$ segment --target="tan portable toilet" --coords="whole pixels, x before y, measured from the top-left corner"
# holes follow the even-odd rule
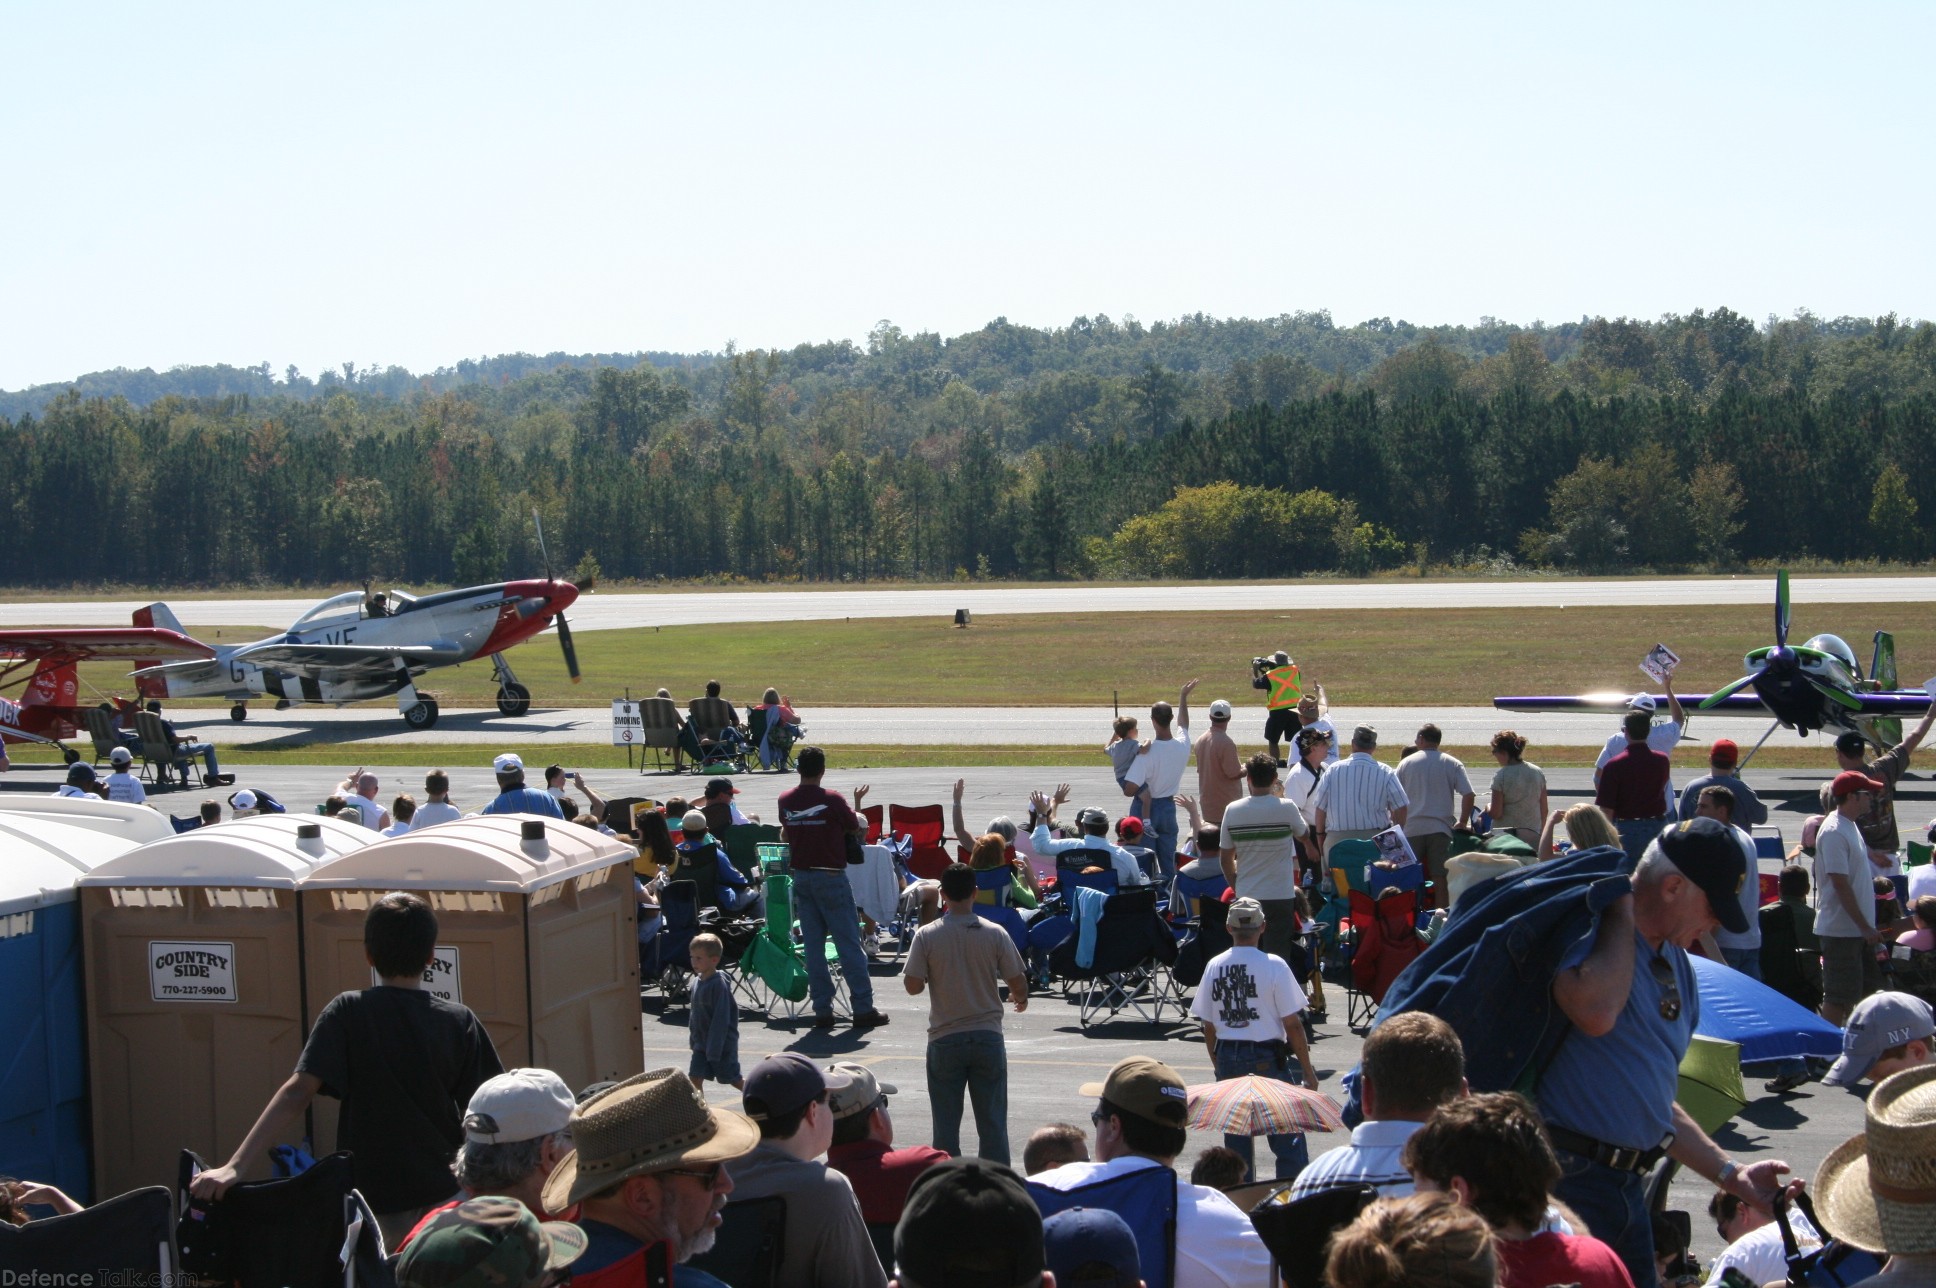
[[[94,796],[62,797],[49,794],[26,794],[0,793],[0,825],[26,827],[39,820],[125,838],[135,845],[172,838],[177,833],[168,816],[146,806],[112,802]]]
[[[384,893],[401,890],[419,894],[432,905],[439,922],[438,944],[424,986],[471,1009],[485,1025],[503,1065],[553,1069],[575,1090],[598,1080],[620,1079],[643,1072],[633,869],[634,846],[581,826],[522,814],[470,817],[403,834],[317,866],[301,880],[309,1013],[315,1015],[339,993],[373,986],[361,936],[365,912]],[[324,1128],[325,1104],[318,1101],[316,1145],[333,1149],[334,1121]]]
[[[307,1036],[296,882],[316,864],[372,844],[379,836],[367,828],[313,815],[283,814],[234,819],[147,844],[96,866],[80,882],[96,1190],[109,1195],[148,1185],[174,1186],[180,1150],[188,1147],[213,1164],[226,1161],[275,1091],[292,1073]]]

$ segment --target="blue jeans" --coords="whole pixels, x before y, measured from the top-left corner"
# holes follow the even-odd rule
[[[874,1010],[873,991],[867,961],[860,944],[858,912],[845,871],[795,869],[792,873],[794,909],[802,931],[805,962],[812,1005],[817,1015],[831,1015],[835,991],[825,952],[825,942],[831,934],[849,990],[853,1013],[857,1016]]]
[[[933,1121],[933,1146],[957,1157],[961,1154],[960,1130],[964,1089],[972,1103],[979,1143],[977,1156],[1006,1165],[1010,1158],[1007,1130],[1007,1070],[1004,1038],[1000,1030],[971,1030],[930,1040],[926,1055],[926,1077]]]
[[[1614,823],[1621,840],[1622,846],[1630,861],[1637,863],[1650,842],[1654,840],[1667,825],[1664,819],[1623,820]]]
[[[1155,851],[1160,871],[1160,884],[1166,886],[1174,880],[1176,871],[1175,857],[1177,848],[1178,830],[1174,798],[1156,798],[1150,802],[1146,833],[1151,839],[1151,848]]]
[[[1295,1065],[1286,1043],[1271,1044],[1223,1039],[1218,1041],[1214,1061],[1215,1073],[1219,1081],[1251,1074],[1302,1086],[1302,1072]],[[1275,1180],[1294,1180],[1308,1163],[1308,1145],[1303,1133],[1269,1135],[1269,1144],[1275,1159]],[[1246,1167],[1246,1181],[1254,1180],[1254,1136],[1226,1134],[1223,1143],[1243,1157]]]
[[[1553,1193],[1583,1219],[1593,1235],[1612,1247],[1626,1267],[1637,1288],[1654,1288],[1658,1281],[1650,1216],[1646,1208],[1644,1178],[1636,1173],[1615,1170],[1562,1149],[1555,1149],[1562,1173]]]
[[[1738,949],[1722,947],[1721,951],[1726,964],[1738,972],[1758,981],[1762,980],[1759,949]]]
[[[177,754],[188,759],[199,755],[203,758],[207,775],[211,777],[220,774],[215,747],[209,743],[184,743],[177,746]]]

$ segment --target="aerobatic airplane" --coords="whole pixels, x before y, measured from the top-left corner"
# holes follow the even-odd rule
[[[1716,692],[1677,694],[1683,708],[1730,716],[1774,718],[1767,734],[1784,725],[1803,736],[1816,731],[1854,730],[1881,751],[1900,741],[1902,717],[1923,715],[1932,700],[1928,689],[1898,688],[1894,641],[1887,631],[1876,631],[1870,672],[1866,678],[1852,648],[1838,636],[1820,633],[1798,646],[1788,644],[1790,609],[1787,573],[1783,570],[1777,577],[1774,645],[1753,650],[1743,659],[1747,673]],[[1632,698],[1629,694],[1598,693],[1575,696],[1498,697],[1494,706],[1502,710],[1541,713],[1595,711],[1624,712]],[[1665,694],[1654,697],[1664,705]]]

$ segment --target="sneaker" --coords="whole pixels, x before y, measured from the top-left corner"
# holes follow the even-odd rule
[[[1810,1076],[1805,1072],[1790,1072],[1764,1083],[1764,1091],[1770,1094],[1783,1094],[1794,1090],[1810,1081]]]
[[[854,1016],[852,1023],[855,1029],[868,1029],[883,1026],[889,1023],[889,1016],[876,1010],[871,1010]]]
[[[838,1022],[836,1017],[830,1013],[816,1015],[810,1027],[817,1030],[825,1030],[834,1028]]]
[[[870,959],[878,958],[880,954],[880,936],[876,933],[869,933],[861,938],[861,946],[864,953]]]

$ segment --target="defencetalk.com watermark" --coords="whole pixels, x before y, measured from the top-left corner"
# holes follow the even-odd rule
[[[105,1269],[94,1271],[48,1271],[29,1269],[0,1269],[0,1288],[195,1288],[197,1281],[194,1276],[184,1272],[165,1272],[154,1270]]]

